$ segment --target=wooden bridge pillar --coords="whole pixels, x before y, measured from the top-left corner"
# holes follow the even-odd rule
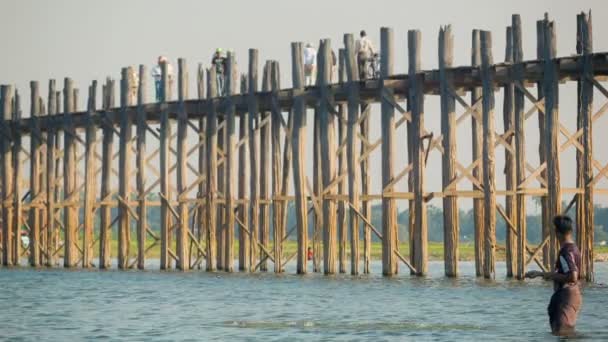
[[[504,170],[505,178],[505,188],[508,193],[505,197],[506,215],[510,222],[512,223],[517,221],[517,209],[515,196],[513,193],[517,190],[516,171],[516,160],[513,135],[515,125],[514,104],[514,84],[510,83],[503,87],[503,124],[506,144],[510,148],[505,148],[505,166]],[[510,278],[517,274],[517,235],[513,233],[514,228],[510,227],[509,223],[505,223],[505,247],[506,269],[506,275]],[[512,28],[510,25],[506,30],[505,63],[513,63],[513,39]]]
[[[56,141],[57,131],[55,125],[50,125],[47,129],[46,172],[46,209],[46,232],[45,259],[45,266],[50,267],[55,266],[56,234],[55,209],[56,173],[55,175],[56,155]],[[56,85],[55,80],[49,80],[47,105],[49,117],[56,115],[58,111],[56,96]]]
[[[32,121],[30,140],[30,197],[29,222],[30,231],[29,234],[30,243],[29,250],[29,262],[31,266],[37,267],[42,263],[42,259],[40,251],[42,250],[41,238],[42,212],[42,201],[38,198],[43,195],[43,190],[41,182],[42,162],[41,147],[43,143],[42,134],[39,119],[41,112],[41,108],[39,98],[39,85],[37,81],[32,81],[30,84],[30,113]]]
[[[99,266],[103,270],[111,267],[111,255],[112,233],[113,220],[112,219],[112,208],[109,202],[113,196],[111,181],[114,175],[112,166],[113,162],[114,151],[113,147],[114,143],[114,127],[107,111],[114,107],[115,97],[115,81],[109,78],[106,83],[103,98],[103,117],[105,120],[102,131],[103,135],[101,173],[101,179],[100,198],[102,202],[100,206],[100,225]]]
[[[169,76],[167,67],[167,63],[161,63],[161,104],[160,127],[159,137],[160,171],[160,188],[161,198],[165,198],[161,202],[160,219],[161,239],[160,268],[163,270],[172,268],[172,259],[178,258],[171,250],[171,225],[172,221],[170,215],[169,202],[171,198],[170,177],[171,168],[170,157],[171,126],[167,102],[169,98]]]
[[[217,89],[216,78],[216,70],[213,65],[207,72],[207,96],[209,100],[209,104],[208,113],[206,121],[206,143],[207,147],[206,164],[207,185],[206,208],[206,223],[207,227],[206,246],[206,271],[215,271],[217,263],[217,242],[216,235],[217,229],[218,177],[218,151],[217,147],[218,137],[218,124],[216,106]]]
[[[132,72],[132,67],[122,68],[121,88],[120,86],[121,98],[120,96],[122,112],[120,119],[119,164],[118,172],[119,174],[119,202],[118,213],[119,217],[118,230],[118,268],[125,269],[129,267],[130,241],[131,221],[130,210],[131,188],[132,146],[132,121],[131,116],[127,115],[127,108],[133,105],[131,94],[132,79],[130,76]]]
[[[64,267],[72,267],[76,266],[77,258],[77,244],[78,212],[77,208],[78,194],[75,193],[76,189],[76,134],[73,123],[72,114],[74,113],[73,88],[73,81],[69,78],[65,78],[64,83],[64,112],[63,116],[64,132],[63,166],[64,198]]]
[[[187,178],[187,168],[188,150],[186,145],[188,124],[188,118],[184,102],[187,98],[187,81],[188,83],[186,60],[181,57],[178,61],[178,100],[180,104],[180,108],[178,112],[177,135],[177,159],[176,163],[177,187],[177,200],[178,206],[177,213],[179,216],[177,220],[176,231],[176,248],[177,260],[176,267],[181,270],[190,270],[190,254],[188,253],[189,229],[189,211],[187,197],[187,191],[188,187]]]
[[[97,184],[96,180],[97,170],[97,126],[93,121],[92,117],[96,109],[96,92],[97,82],[93,81],[92,85],[89,88],[87,112],[86,114],[87,122],[85,133],[85,171],[84,190],[85,194],[84,201],[84,221],[83,250],[82,267],[87,268],[92,266],[93,254],[93,243],[94,221],[96,208],[97,190]]]
[[[139,78],[137,102],[138,106],[136,120],[136,162],[137,170],[136,181],[137,201],[138,205],[137,212],[137,269],[145,269],[145,264],[146,244],[148,232],[148,226],[147,222],[148,208],[146,186],[146,143],[147,121],[147,114],[144,108],[146,101],[146,88],[147,68],[143,65],[139,65]]]
[[[2,145],[2,167],[0,171],[2,180],[2,240],[2,265],[7,266],[14,265],[13,252],[14,245],[13,241],[19,237],[14,236],[12,229],[13,213],[14,209],[12,203],[12,194],[13,188],[12,184],[13,176],[12,149],[11,150],[12,138],[12,129],[6,124],[11,118],[12,113],[13,89],[12,85],[2,85],[0,88],[0,109],[3,111],[1,116],[3,121],[2,126],[3,132],[1,141]]]
[[[289,184],[289,175],[291,152],[290,135],[292,116],[289,115],[283,148],[284,150],[284,159],[281,163],[281,147],[280,138],[281,124],[283,121],[282,112],[278,104],[278,94],[280,90],[280,70],[278,61],[272,61],[271,83],[273,107],[271,113],[271,136],[273,183],[274,249],[274,269],[275,273],[282,273],[284,270],[283,243],[286,238],[287,210],[287,201],[283,199],[287,196]]]
[[[242,243],[248,243],[248,255],[244,256],[250,258],[246,265],[248,271],[254,271],[255,264],[257,261],[258,250],[256,242],[258,238],[260,215],[259,188],[258,147],[258,132],[259,118],[258,101],[255,94],[258,90],[258,50],[254,49],[249,49],[248,84],[248,95],[247,99],[248,111],[248,129],[250,172],[249,182],[250,186],[249,190],[250,202],[249,209],[250,211],[248,224],[250,235],[241,239]],[[275,209],[275,217],[277,213]]]
[[[225,194],[225,207],[224,211],[225,215],[225,243],[224,250],[225,254],[224,259],[224,271],[233,272],[233,264],[234,254],[233,250],[234,242],[235,216],[234,210],[235,206],[236,191],[235,187],[236,183],[235,150],[236,146],[235,123],[235,105],[231,97],[235,92],[236,80],[234,76],[235,71],[235,56],[229,52],[227,57],[227,61],[226,76],[227,74],[226,85],[227,100],[226,107],[226,120],[225,133],[226,137],[225,154]]]

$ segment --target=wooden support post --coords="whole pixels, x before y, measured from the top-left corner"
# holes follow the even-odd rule
[[[348,232],[346,222],[346,210],[345,201],[340,199],[337,204],[337,224],[339,244],[339,273],[346,273],[347,261],[347,250]],[[340,103],[338,106],[338,145],[340,146],[345,141],[347,134],[347,103]],[[346,81],[345,54],[344,49],[339,49],[338,54],[338,83],[343,85]],[[346,158],[347,148],[340,148],[338,159],[338,167],[337,176],[342,177],[347,171]],[[338,184],[338,195],[347,196],[344,177]],[[351,255],[357,253],[357,264],[358,262],[358,227],[357,225],[355,240],[351,240],[356,247],[353,251],[351,244]]]
[[[323,189],[321,161],[321,134],[320,136],[321,126],[319,108],[315,106],[314,111],[313,142],[313,183],[312,187],[311,201],[319,200]],[[312,238],[313,250],[313,272],[321,272],[322,248],[322,243],[321,243],[323,227],[323,215],[322,211],[313,210],[313,214],[314,220],[312,224],[312,230],[313,234]],[[319,62],[317,61],[316,69],[317,79],[319,74]]]
[[[46,171],[47,131],[45,131],[41,133],[41,141],[39,155],[39,173],[37,174],[40,184],[40,190],[38,204],[38,214],[40,222],[40,227],[38,239],[39,257],[38,266],[45,265],[47,256],[45,253],[47,249],[47,221],[46,206],[45,202],[46,198],[46,191],[47,187],[46,182]],[[47,112],[46,111],[45,100],[40,96],[38,96],[37,101],[39,102],[40,116],[45,116]],[[46,125],[47,130],[52,125]]]
[[[2,181],[2,252],[2,265],[7,266],[14,265],[13,254],[13,240],[19,239],[19,236],[14,236],[12,231],[13,213],[14,209],[12,203],[13,193],[13,174],[12,151],[11,146],[13,137],[10,131],[4,131],[1,139],[2,145],[1,151],[2,153],[2,168],[0,169]],[[2,85],[0,88],[0,108],[2,112],[1,118],[3,121],[4,130],[10,129],[10,122],[12,114],[13,88],[11,85]]]
[[[516,156],[511,151],[515,151],[513,135],[507,132],[514,131],[515,127],[514,102],[514,84],[511,82],[503,87],[503,122],[504,132],[509,136],[505,139],[511,150],[505,148],[505,166],[504,170],[505,176],[506,190],[511,193],[517,190],[516,171]],[[517,274],[517,238],[507,223],[505,226],[505,237],[506,275],[510,278]],[[517,209],[515,196],[510,194],[505,197],[506,205],[506,214],[511,222],[517,222]],[[512,27],[507,27],[506,34],[505,63],[513,63],[513,40]]]
[[[545,58],[544,65],[544,74],[543,81],[545,96],[545,151],[547,167],[548,191],[548,217],[552,218],[562,213],[561,198],[560,158],[559,125],[560,127],[558,106],[559,102],[559,78],[557,72],[558,64],[552,59],[556,57],[556,35],[554,22],[546,20],[544,30],[544,53]],[[550,232],[549,249],[549,259],[550,265],[554,265],[558,254],[558,243],[555,230],[551,228]]]
[[[159,140],[160,168],[160,192],[165,198],[170,199],[170,152],[171,123],[170,125],[168,107],[166,103],[169,98],[169,84],[168,65],[164,61],[161,65],[161,107]],[[161,201],[160,220],[161,239],[160,268],[163,270],[170,269],[172,265],[171,258],[169,254],[169,250],[171,245],[171,221],[168,201]]]
[[[111,267],[112,222],[112,207],[107,202],[112,194],[112,168],[114,151],[113,147],[114,143],[114,127],[110,120],[103,125],[102,164],[100,197],[103,202],[100,207],[100,237],[99,268],[106,269]],[[114,106],[115,99],[114,95],[115,80],[108,79],[106,84],[104,97],[103,110],[107,111]]]
[[[176,250],[177,260],[176,267],[180,270],[189,270],[190,264],[188,249],[189,231],[189,212],[186,189],[188,188],[187,179],[187,166],[188,152],[186,144],[188,124],[188,115],[184,103],[187,99],[187,81],[188,83],[186,60],[181,57],[178,61],[178,100],[180,104],[180,108],[178,112],[177,135],[177,188],[178,210],[179,215],[176,232],[177,239]]]
[[[445,69],[453,67],[453,36],[450,25],[440,28],[439,39],[439,57],[440,79],[441,109],[441,129],[443,138],[442,143],[444,151],[442,158],[442,177],[443,191],[457,190],[446,188],[456,178],[456,170],[455,166],[457,159],[457,152],[455,99],[452,94],[453,84],[453,74]],[[458,201],[456,196],[448,196],[443,198],[444,249],[444,271],[446,276],[455,278],[458,274],[459,216]]]
[[[245,231],[250,231],[249,204],[255,200],[248,198],[249,192],[248,187],[252,187],[251,182],[256,182],[250,177],[249,164],[249,144],[251,140],[249,135],[256,132],[250,128],[251,115],[256,116],[254,111],[250,112],[245,110],[239,114],[239,139],[242,143],[239,148],[238,183],[238,197],[241,201],[238,211],[239,222],[243,224],[244,227],[239,224],[239,271],[250,271],[253,263],[250,257],[251,243],[249,239],[249,235]],[[254,74],[253,76],[243,76],[241,83],[241,94],[248,94],[250,97],[255,91],[249,92],[248,88],[253,82],[253,87],[257,87],[257,50],[249,49],[249,56],[248,74]],[[254,82],[250,78],[255,77]],[[250,203],[245,203],[247,199]],[[248,101],[252,98],[248,97]],[[252,174],[256,172],[252,170]]]
[[[45,264],[48,268],[54,266],[55,262],[54,252],[55,250],[55,195],[56,181],[55,166],[56,162],[55,147],[57,131],[55,125],[50,125],[47,129],[47,144],[46,167],[46,246],[45,250],[46,260]],[[58,110],[56,106],[56,85],[55,80],[50,80],[48,90],[48,113],[49,117],[57,114]]]
[[[78,213],[77,206],[74,202],[78,201],[78,194],[75,193],[76,189],[76,152],[75,131],[73,123],[72,114],[74,112],[73,89],[73,84],[71,78],[65,78],[64,83],[64,113],[63,117],[64,133],[64,158],[63,156],[64,202],[64,267],[72,267],[76,266],[77,258],[77,241]]]
[[[495,140],[494,134],[495,130],[494,117],[494,88],[493,83],[494,71],[492,66],[493,62],[491,33],[488,31],[480,31],[481,61],[482,95],[483,149],[483,161],[484,209],[485,213],[484,226],[485,229],[484,278],[495,278],[495,243],[496,209],[495,168],[495,154],[494,150]]]
[[[577,229],[577,242],[581,255],[581,268],[579,272],[579,277],[590,282],[594,282],[594,205],[592,181],[594,177],[593,172],[593,145],[592,132],[593,96],[594,88],[591,80],[594,76],[591,56],[593,52],[592,41],[592,24],[591,13],[587,14],[583,12],[577,16],[577,53],[583,55],[581,62],[581,74],[578,84],[579,96],[577,122],[577,131],[582,129],[582,136],[578,141],[583,147],[583,152],[577,150],[577,188],[582,189],[583,193],[577,195],[576,225]]]
[[[206,205],[205,200],[207,197],[206,181],[201,181],[198,185],[198,189],[197,198],[199,201],[196,218],[198,244],[203,245],[203,241],[206,241],[207,232],[206,217]],[[198,127],[199,132],[198,135],[199,144],[198,153],[198,172],[199,176],[206,176],[206,156],[207,152],[206,131],[206,116],[202,116],[199,118]],[[197,76],[197,91],[198,99],[203,100],[205,97],[205,71],[202,63],[199,62]],[[197,250],[197,259],[202,258],[205,253],[201,250]],[[202,262],[197,265],[200,270],[202,267]],[[204,107],[198,110],[203,111]]]
[[[92,118],[96,108],[96,94],[97,82],[93,81],[92,85],[89,88],[87,112],[87,122],[85,134],[85,178],[84,228],[83,251],[82,266],[85,268],[92,266],[93,256],[93,243],[94,239],[93,234],[94,230],[96,193],[97,184],[96,180],[97,160],[96,154],[97,148],[97,127]]]
[[[42,193],[41,179],[40,174],[42,171],[41,154],[43,141],[41,140],[42,134],[39,119],[41,112],[39,97],[39,85],[37,81],[32,81],[30,84],[30,113],[32,121],[30,140],[30,197],[29,222],[30,231],[29,232],[29,261],[30,265],[36,267],[40,265],[42,261],[40,252],[42,248],[41,241],[42,218],[41,213],[42,212],[40,204],[42,203],[39,198]]]
[[[145,269],[145,256],[147,236],[147,218],[146,179],[146,142],[147,120],[147,114],[144,108],[146,101],[146,83],[147,71],[145,65],[139,65],[139,79],[137,101],[138,108],[137,113],[136,134],[137,138],[136,145],[136,162],[137,168],[136,183],[136,187],[138,195],[137,222],[137,269]]]
[[[348,91],[348,110],[346,135],[347,143],[346,149],[348,180],[348,188],[349,202],[356,210],[349,210],[349,229],[351,236],[351,274],[356,276],[359,272],[359,217],[356,212],[359,208],[359,186],[360,178],[359,167],[357,164],[360,154],[356,138],[358,131],[357,123],[359,119],[359,105],[360,101],[359,94],[359,78],[358,65],[355,50],[353,34],[344,34],[344,43],[345,49],[340,61],[345,65],[341,67],[340,76],[340,82],[344,82],[343,68],[346,75]],[[369,262],[366,248],[364,262],[364,272],[369,274]],[[369,230],[366,224],[365,231]],[[365,246],[368,247],[366,238]],[[339,142],[343,142],[342,137]],[[365,164],[367,167],[367,160]]]
[[[258,100],[255,94],[258,90],[258,51],[250,48],[249,53],[248,80],[248,92],[247,101],[249,117],[249,134],[248,132],[250,160],[250,205],[249,228],[251,236],[244,234],[243,241],[247,240],[249,243],[249,253],[248,270],[253,271],[257,260],[258,252],[257,242],[258,238],[260,214],[259,192],[258,141],[257,142],[258,132],[257,127],[259,123],[258,118]]]
[[[206,165],[207,184],[206,209],[206,224],[207,228],[206,243],[206,271],[215,271],[217,260],[217,244],[216,240],[217,224],[217,210],[218,190],[217,179],[218,175],[217,160],[218,125],[217,121],[216,100],[217,95],[216,78],[216,69],[213,67],[207,71],[207,87],[209,103],[208,113],[206,121],[206,138],[207,152],[206,156],[207,160]]]
[[[229,52],[227,58],[227,62],[226,75],[229,76],[226,81],[227,106],[226,115],[226,146],[224,150],[225,154],[225,211],[225,247],[224,270],[228,272],[233,272],[233,264],[234,254],[233,249],[234,243],[235,215],[234,211],[235,203],[236,186],[235,177],[235,150],[236,146],[235,123],[235,105],[231,96],[235,93],[236,79],[234,74],[235,66],[235,56]]]
[[[394,198],[383,196],[382,201],[382,253],[383,275],[390,276],[396,274],[398,270],[398,266],[395,254],[395,245],[397,229],[396,205]],[[392,187],[387,189],[394,177],[394,139],[395,123],[394,114],[395,110],[392,103],[383,98],[381,103],[382,157],[382,184],[383,192],[392,191]],[[380,81],[383,86],[382,91],[387,92],[388,96],[393,96],[393,90],[384,87],[384,84],[388,77],[392,76],[394,68],[394,57],[393,30],[384,26],[381,30],[381,77]]]
[[[363,271],[366,275],[370,273],[372,234],[371,230],[368,225],[364,224],[364,269]],[[360,162],[361,174],[361,192],[362,196],[367,196],[370,192],[370,187],[371,179],[369,169],[369,159],[366,158]],[[361,105],[361,115],[365,117],[361,120],[360,127],[361,136],[369,141],[370,136],[369,121],[370,123],[369,115],[371,111],[371,105],[367,103]],[[361,201],[362,210],[362,214],[367,220],[371,222],[372,216],[371,200],[365,199]],[[368,148],[365,141],[361,141],[361,154],[366,152]],[[359,156],[355,157],[359,160]],[[357,70],[357,76],[358,74],[358,67]]]
[[[417,73],[420,71],[420,63],[421,35],[419,30],[409,30],[408,35],[409,67],[409,77],[410,81],[409,100],[412,117],[412,122],[413,144],[412,148],[413,158],[414,212],[414,250],[413,259],[414,267],[417,271],[417,275],[426,275],[428,268],[428,240],[426,206],[424,198],[424,184],[425,152],[422,140],[424,129],[424,94],[423,89],[424,79],[422,75]]]
[[[226,154],[226,136],[227,126],[225,123],[226,114],[225,112],[220,116],[218,116],[218,126],[224,126],[218,130],[217,138],[218,150],[222,152],[223,162],[217,164],[217,176],[218,192],[222,194],[223,203],[216,206],[217,214],[216,232],[217,254],[217,261],[216,266],[218,270],[224,270],[225,264],[226,224],[225,217],[226,186],[225,176]],[[222,88],[220,96],[225,96],[226,87],[225,82]],[[221,106],[225,109],[225,105]],[[223,105],[226,102],[222,101]]]
[[[132,121],[131,116],[127,115],[127,107],[132,106],[130,93],[132,80],[130,76],[132,72],[131,67],[122,69],[121,87],[120,92],[121,107],[122,111],[120,119],[119,160],[119,195],[121,199],[118,209],[119,220],[118,231],[118,268],[123,269],[129,268],[130,241],[131,219],[129,206],[131,193],[131,183],[130,179],[132,162]]]
[[[524,94],[520,88],[516,87],[513,94],[514,116],[515,164],[515,176],[518,190],[527,177],[526,167],[525,130],[525,109]],[[527,234],[526,193],[519,192],[516,196],[515,212],[516,214],[514,223],[518,230],[517,243],[517,269],[514,275],[519,279],[523,279],[526,272],[527,256]],[[519,15],[513,15],[512,20],[513,63],[521,63],[523,59],[522,37],[521,20]],[[513,77],[514,81],[523,84],[523,64],[515,64]]]
[[[278,106],[273,106],[271,113],[271,144],[272,152],[273,186],[274,246],[274,269],[275,273],[282,273],[284,260],[283,255],[283,242],[285,238],[286,212],[286,201],[275,199],[279,196],[286,196],[288,187],[289,163],[289,156],[291,153],[289,141],[290,137],[286,133],[284,146],[286,158],[283,162],[283,170],[281,170],[281,150],[280,137],[282,116],[282,112]],[[273,102],[278,103],[278,93],[280,90],[280,70],[278,61],[272,61],[271,85]]]
[[[267,249],[269,248],[270,238],[270,206],[271,166],[271,158],[270,143],[271,133],[270,112],[265,111],[261,113],[261,122],[268,122],[260,128],[260,146],[259,150],[260,154],[260,170],[259,174],[260,186],[260,200],[259,235],[259,239],[262,245]],[[271,81],[272,63],[268,61],[264,69],[262,90],[267,92],[271,90]],[[259,249],[260,263],[260,271],[264,272],[268,270],[267,264],[263,249]]]
[[[13,179],[12,186],[13,184],[13,196],[12,200],[14,209],[12,225],[13,239],[12,253],[13,265],[20,266],[21,246],[21,241],[22,213],[22,206],[21,171],[22,162],[21,158],[22,150],[22,140],[21,133],[18,127],[18,122],[21,118],[21,105],[20,94],[16,88],[15,92],[12,111],[12,120],[11,124],[12,128],[13,143],[12,147]]]
[[[482,276],[484,267],[484,243],[485,245],[484,230],[485,215],[484,208],[484,202],[482,198],[474,198],[473,203],[473,208],[475,236],[474,251],[475,249],[475,264],[476,276]],[[472,123],[472,160],[474,161],[482,158],[482,121],[477,119],[481,115],[473,116]],[[473,30],[472,35],[472,67],[479,67],[481,64],[480,39],[480,30]],[[482,96],[481,87],[474,87],[471,92],[471,106],[478,102]],[[473,176],[480,184],[483,180],[483,170],[481,166],[478,166],[473,169]],[[482,190],[473,183],[473,190]]]
[[[319,116],[320,116],[321,156],[322,182],[323,186],[320,193],[323,201],[323,242],[324,250],[323,257],[325,274],[335,274],[337,263],[337,240],[336,209],[335,200],[326,196],[327,195],[331,196],[336,194],[335,186],[331,185],[336,177],[335,163],[336,159],[334,116],[329,111],[329,107],[333,100],[333,96],[328,89],[331,78],[331,42],[328,38],[321,41],[319,52],[318,75],[320,95]]]
[[[305,98],[300,95],[296,95],[293,100],[293,112],[294,120],[292,133],[293,165],[297,228],[297,274],[305,274],[307,271],[307,254],[308,236],[307,203],[305,189],[305,165],[306,115]],[[291,44],[292,68],[292,81],[294,90],[304,90],[303,50],[301,41]]]

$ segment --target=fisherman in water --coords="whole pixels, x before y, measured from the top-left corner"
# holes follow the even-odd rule
[[[579,271],[581,263],[581,256],[577,247],[572,238],[572,220],[569,216],[563,215],[559,215],[554,218],[553,222],[560,245],[559,255],[555,266],[555,270],[551,272],[533,271],[527,272],[525,276],[529,278],[543,277],[546,280],[553,280],[554,284],[554,293],[551,298],[548,308],[549,321],[553,334],[561,336],[566,335],[571,335],[574,333],[577,316],[580,311],[582,304],[582,298],[579,286],[578,279]]]

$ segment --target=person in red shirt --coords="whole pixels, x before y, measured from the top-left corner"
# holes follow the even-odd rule
[[[313,251],[311,247],[308,247],[307,252],[307,260],[309,260],[309,261],[313,259]]]
[[[525,276],[529,278],[543,277],[546,280],[553,280],[554,284],[554,293],[551,298],[548,308],[549,321],[553,334],[558,336],[571,335],[574,333],[577,317],[582,305],[582,297],[578,281],[578,276],[581,263],[581,257],[580,252],[577,247],[572,238],[572,220],[569,216],[563,215],[559,215],[554,218],[553,222],[560,245],[560,250],[554,271],[549,272],[533,271],[527,272]]]

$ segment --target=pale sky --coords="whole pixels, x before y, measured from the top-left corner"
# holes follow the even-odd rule
[[[534,59],[536,54],[536,22],[546,11],[557,24],[557,56],[567,56],[576,52],[576,14],[591,9],[593,13],[594,47],[595,52],[608,51],[608,3],[604,0],[556,1],[435,1],[329,1],[325,0],[293,1],[278,0],[242,1],[207,1],[105,0],[101,1],[75,0],[34,1],[30,0],[3,0],[0,15],[0,31],[2,35],[2,63],[0,67],[0,83],[15,84],[26,97],[29,92],[29,80],[41,81],[41,96],[46,97],[48,79],[55,78],[62,86],[64,77],[70,76],[81,90],[80,108],[84,108],[86,88],[94,78],[102,82],[107,75],[119,79],[121,67],[142,64],[152,66],[159,54],[167,55],[175,66],[178,57],[187,58],[190,74],[190,95],[195,96],[195,67],[200,62],[208,63],[216,46],[234,50],[242,69],[247,63],[247,48],[259,48],[260,69],[266,59],[277,59],[281,65],[283,89],[291,86],[290,43],[294,41],[312,42],[317,46],[319,38],[331,38],[333,48],[342,47],[342,34],[366,29],[378,48],[380,27],[387,26],[394,28],[396,53],[395,73],[404,73],[407,69],[407,30],[418,29],[422,31],[422,69],[437,69],[437,39],[440,25],[451,24],[454,36],[454,62],[456,66],[470,64],[471,29],[492,30],[494,61],[504,60],[505,29],[511,22],[511,14],[519,13],[522,19],[524,59]],[[573,133],[576,129],[576,84],[560,87],[560,112],[562,121]],[[608,152],[603,148],[608,142],[604,129],[608,124],[608,116],[595,123],[594,133],[595,157],[604,165],[608,160]],[[425,126],[438,136],[440,132],[439,97],[428,96],[425,105]],[[441,158],[436,150],[430,157],[427,169],[427,191],[439,191],[441,184]],[[575,187],[575,153],[572,147],[561,156],[562,187]],[[538,164],[538,139],[537,118],[533,115],[527,126],[528,159],[533,166]],[[470,163],[470,121],[458,128],[458,152],[462,165]],[[405,129],[399,129],[396,136],[396,174],[406,165]],[[371,159],[373,193],[380,192],[380,148]],[[503,163],[504,149],[497,149],[497,188],[504,189]],[[502,133],[502,97],[496,93],[496,129]],[[380,116],[374,115],[372,121],[372,141],[380,136]],[[598,109],[606,100],[596,93],[594,109]],[[607,198],[596,194],[596,202],[607,204]],[[470,208],[470,200],[460,200],[461,208]],[[27,98],[24,104],[24,116],[30,116]],[[312,153],[312,140],[308,138],[308,161]],[[400,182],[396,191],[406,191],[406,182]],[[598,184],[598,188],[608,188],[608,182],[604,180]],[[470,183],[462,182],[459,188],[470,189]],[[441,206],[441,200],[433,200],[433,204]],[[399,207],[404,208],[404,202],[399,200]],[[564,194],[566,202],[572,197]]]

